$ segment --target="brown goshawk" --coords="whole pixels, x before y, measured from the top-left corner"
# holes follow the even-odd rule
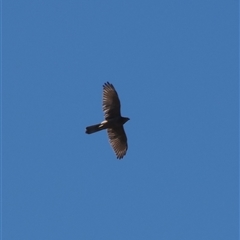
[[[100,131],[104,129],[107,129],[107,131],[110,143],[117,157],[117,159],[122,159],[126,153],[128,148],[127,139],[123,126],[130,119],[126,117],[122,117],[121,115],[120,108],[121,107],[119,98],[117,93],[113,85],[108,82],[103,85],[103,108],[105,119],[104,121],[99,124],[94,125],[86,127],[86,133],[89,134],[94,133]]]

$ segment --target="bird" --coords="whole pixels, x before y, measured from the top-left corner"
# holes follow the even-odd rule
[[[102,106],[105,120],[98,124],[93,125],[86,127],[86,134],[90,134],[106,129],[108,135],[109,141],[116,155],[117,159],[122,159],[126,154],[128,148],[127,137],[125,132],[123,126],[126,122],[130,120],[130,118],[121,116],[121,112],[120,110],[121,106],[118,94],[112,83],[107,82],[103,84],[103,99]]]

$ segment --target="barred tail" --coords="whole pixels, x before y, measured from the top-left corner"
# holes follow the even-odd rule
[[[87,134],[91,134],[97,132],[101,130],[103,130],[103,128],[100,128],[101,124],[95,124],[97,125],[93,125],[86,127],[86,132]]]

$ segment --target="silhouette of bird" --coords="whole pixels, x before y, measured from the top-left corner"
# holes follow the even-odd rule
[[[100,131],[104,129],[107,129],[108,137],[111,145],[117,157],[117,159],[122,159],[126,153],[128,148],[127,139],[123,126],[130,119],[126,117],[122,117],[121,114],[120,109],[121,107],[119,98],[117,93],[113,85],[108,82],[103,84],[103,90],[103,104],[102,102],[105,119],[105,120],[98,124],[93,125],[86,127],[86,132],[87,134],[91,134]]]

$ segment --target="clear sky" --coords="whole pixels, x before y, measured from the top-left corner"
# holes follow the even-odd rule
[[[9,0],[2,3],[2,60],[2,102],[3,106],[2,133],[2,236],[4,240],[86,240],[147,240],[237,240],[239,235],[239,176],[238,123],[239,119],[238,102],[239,82],[239,8],[237,0],[204,0],[198,1],[180,0],[133,0],[113,1],[73,0],[63,1]],[[85,134],[85,127],[103,120],[102,105],[102,84],[109,80],[117,89],[121,102],[122,115],[131,118],[125,125],[129,147],[127,154],[121,161],[117,160],[104,131],[91,135]]]

